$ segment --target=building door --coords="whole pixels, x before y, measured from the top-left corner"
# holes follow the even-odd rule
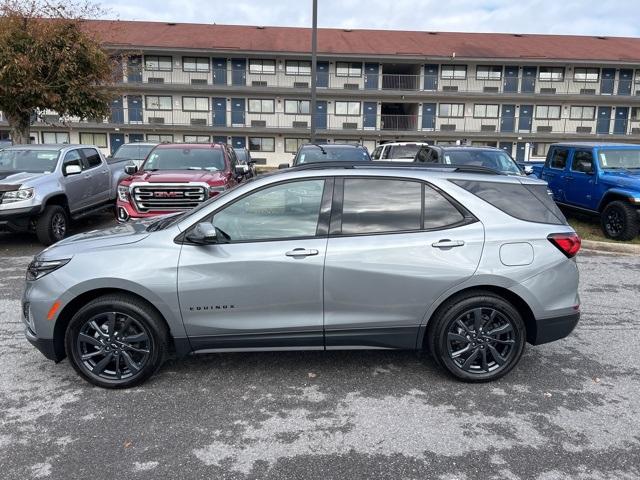
[[[436,122],[436,103],[425,103],[422,107],[422,129],[425,130],[431,130],[431,131],[435,130]]]
[[[327,129],[327,101],[316,101],[316,109],[315,113],[316,119],[316,129]]]
[[[140,133],[131,133],[128,135],[129,143],[143,142],[144,140],[144,135]]]
[[[365,63],[365,89],[378,89],[379,81],[379,64],[375,63]]]
[[[245,98],[231,98],[231,120],[232,126],[244,126],[245,122]]]
[[[317,62],[316,83],[317,88],[328,88],[329,84],[329,62]]]
[[[125,143],[125,137],[123,133],[110,133],[109,136],[109,141],[110,153],[113,155],[118,148],[123,144]]]
[[[110,106],[110,123],[115,124],[119,124],[124,123],[124,118],[123,99],[120,95],[111,101]]]
[[[526,160],[526,143],[524,142],[517,142],[516,147],[516,162],[525,162]]]
[[[212,116],[213,114],[212,123],[213,126],[226,126],[227,122],[226,119],[226,98],[212,98]]]
[[[213,70],[212,74],[213,84],[216,85],[227,85],[227,63],[226,59],[222,58],[213,58],[212,61]]]
[[[629,114],[629,107],[616,107],[613,133],[619,135],[623,135],[627,133],[628,120]]]
[[[235,148],[246,148],[246,138],[244,137],[239,137],[235,136],[237,137],[232,137],[232,147]]]
[[[363,119],[363,129],[376,129],[377,109],[377,102],[363,102],[363,112],[364,110]]]
[[[603,68],[601,76],[601,84],[600,93],[604,95],[612,95],[614,91],[615,75],[615,69],[607,68]]]
[[[127,83],[138,83],[142,82],[142,56],[138,55],[128,57],[127,68]]]
[[[518,125],[518,132],[530,132],[532,127],[533,105],[520,105],[520,109]]]
[[[537,72],[537,67],[523,67],[522,73],[521,84],[521,93],[535,93],[535,89]]]
[[[505,66],[504,77],[504,86],[503,91],[506,93],[517,93],[518,89],[518,78],[519,70],[518,66]]]
[[[143,117],[142,96],[138,95],[128,95],[127,99],[128,119],[129,123],[142,123]]]
[[[617,95],[630,95],[631,91],[633,75],[633,69],[621,69],[619,72],[619,77]]]
[[[596,133],[599,134],[609,134],[610,130],[611,114],[611,107],[602,106],[598,108],[597,116]]]
[[[227,137],[225,136],[213,136],[212,139],[213,143],[219,143],[226,144],[227,142]]]
[[[513,153],[513,143],[511,142],[499,142],[499,148],[503,150],[508,154],[511,156]]]
[[[501,112],[500,131],[509,133],[510,132],[514,132],[515,126],[515,105],[511,104],[503,104],[501,108]]]
[[[236,58],[231,60],[232,64],[232,85],[237,86],[246,86],[246,59],[240,59]]]
[[[424,77],[424,90],[431,91],[437,91],[438,87],[438,78],[439,66],[436,64],[428,64],[423,68],[425,68]]]

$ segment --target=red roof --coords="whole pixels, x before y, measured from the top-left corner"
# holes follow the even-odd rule
[[[484,33],[419,32],[415,31],[322,29],[318,30],[318,53],[347,56],[370,55],[392,56],[396,55],[451,58],[455,52],[456,58],[544,60],[572,60],[616,62],[640,62],[640,38]],[[86,20],[86,25],[89,30],[99,35],[106,45],[133,48],[203,49],[210,50],[309,54],[312,32],[307,28],[239,26],[227,25],[99,20]]]

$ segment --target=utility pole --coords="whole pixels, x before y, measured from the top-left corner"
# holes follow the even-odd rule
[[[310,143],[316,143],[316,120],[317,113],[316,108],[317,58],[317,0],[312,0],[313,9],[312,18],[312,50],[311,73],[311,103],[310,108],[311,112],[311,120]]]

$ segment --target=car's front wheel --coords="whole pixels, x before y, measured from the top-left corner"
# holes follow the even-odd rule
[[[521,316],[511,303],[491,292],[470,292],[446,303],[431,320],[428,328],[427,347],[438,363],[459,379],[471,382],[481,382],[494,380],[507,374],[518,362],[523,352],[526,339],[526,330]]]
[[[67,212],[61,205],[48,205],[37,220],[35,226],[36,235],[41,243],[46,246],[50,245],[63,239],[67,234],[69,223]]]
[[[106,295],[90,302],[78,311],[71,320],[65,336],[65,344],[67,355],[77,373],[92,384],[107,388],[125,388],[137,385],[148,379],[161,365],[166,357],[168,336],[166,325],[157,312],[138,299],[125,295]]]

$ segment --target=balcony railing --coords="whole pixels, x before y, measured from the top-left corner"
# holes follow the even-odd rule
[[[317,127],[320,131],[402,132],[445,132],[453,135],[469,133],[483,134],[487,136],[502,134],[514,134],[550,135],[563,134],[583,136],[596,135],[640,135],[640,118],[604,118],[581,120],[568,118],[546,119],[527,117],[502,116],[493,118],[477,118],[472,116],[456,117],[443,117],[430,114],[396,115],[368,113],[356,115],[341,115],[322,113],[315,116]],[[192,112],[173,110],[120,109],[114,108],[109,118],[87,120],[67,119],[65,123],[89,126],[136,126],[159,129],[165,127],[190,127],[185,129],[197,131],[212,131],[226,129],[248,129],[276,132],[286,130],[302,132],[310,130],[312,114],[258,113],[242,110],[215,110]],[[46,115],[47,125],[55,125],[58,119],[53,115]]]
[[[627,96],[640,94],[640,84],[633,83],[631,79],[601,79],[597,81],[582,81],[566,78],[561,81],[549,81],[533,76],[504,76],[498,79],[480,79],[470,76],[463,78],[445,78],[441,75],[369,74],[347,77],[325,72],[317,72],[317,87],[321,89],[368,91],[387,91],[428,92],[490,94],[589,95],[604,95]],[[186,72],[181,70],[155,71],[133,69],[124,73],[120,83],[140,85],[188,85],[194,87],[217,88],[278,88],[304,90],[310,89],[311,75],[290,75],[280,72],[273,74],[258,74],[243,70],[214,69],[203,72]]]

